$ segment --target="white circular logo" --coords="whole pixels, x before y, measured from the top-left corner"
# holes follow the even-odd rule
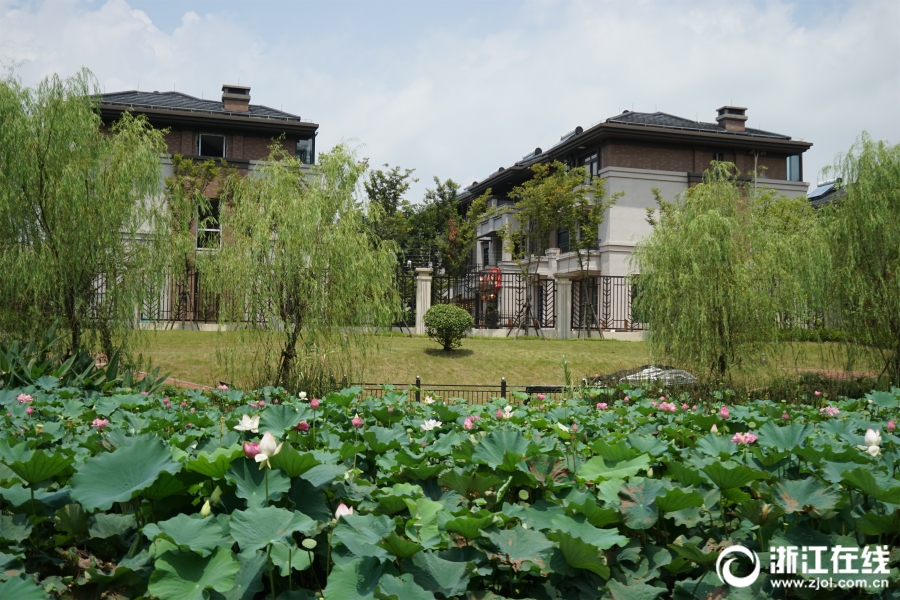
[[[716,561],[716,571],[720,580],[729,585],[738,588],[743,588],[752,585],[757,579],[760,573],[760,563],[759,558],[755,552],[741,545],[733,545],[723,550]],[[744,577],[739,577],[732,574],[731,569],[731,564],[738,559],[733,557],[724,562],[724,569],[722,564],[725,557],[735,553],[742,554],[749,558],[755,565],[753,571],[748,575]]]

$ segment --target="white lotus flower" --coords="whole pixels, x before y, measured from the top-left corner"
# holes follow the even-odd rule
[[[566,426],[558,422],[556,423],[556,427],[563,431],[568,433],[570,431],[569,427]]]
[[[436,428],[440,428],[443,422],[433,419],[428,419],[421,424],[421,429],[425,431],[430,431]]]
[[[511,416],[513,412],[513,407],[509,405],[508,405],[504,408],[505,418],[509,419]]]
[[[435,400],[432,396],[428,395],[426,395],[423,401],[424,404],[428,405],[432,404],[436,401]]]
[[[339,519],[343,516],[353,515],[354,511],[352,507],[349,507],[342,503],[341,503],[336,510],[335,515],[335,520]]]
[[[259,444],[259,452],[255,457],[255,461],[260,463],[260,469],[262,469],[266,466],[271,467],[269,460],[280,452],[283,444],[277,442],[277,440],[270,432],[266,432]]]
[[[868,428],[864,438],[865,440],[865,444],[870,447],[873,446],[880,446],[882,441],[880,433],[881,432]]]
[[[259,422],[260,418],[258,415],[251,417],[245,414],[242,417],[242,418],[240,423],[234,427],[235,430],[242,431],[249,431],[253,433],[258,433]]]
[[[716,424],[713,424],[710,430],[710,431],[712,434],[716,434],[718,433],[718,429]]]
[[[866,450],[866,452],[870,455],[874,457],[876,457],[880,455],[880,447],[878,446],[869,446]]]
[[[299,398],[301,399],[305,399],[307,397],[307,393],[305,391],[301,391],[299,394]]]

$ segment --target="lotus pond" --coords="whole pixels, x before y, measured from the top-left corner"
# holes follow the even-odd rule
[[[388,388],[382,397],[364,397],[360,388],[345,389],[318,400],[287,395],[282,390],[191,392],[170,398],[123,389],[102,393],[62,387],[48,377],[37,386],[0,391],[0,598],[304,599],[559,598],[635,600],[666,598],[900,597],[900,443],[893,426],[900,418],[900,388],[856,399],[817,397],[786,403],[759,401],[735,405],[725,395],[700,404],[639,389],[587,389],[562,400],[520,395],[483,406],[425,397],[421,404]],[[860,567],[870,546],[889,547],[878,574],[846,575],[857,583],[827,592],[773,587],[768,567],[773,547],[848,547]],[[723,549],[735,543],[753,550],[766,568],[751,586],[728,589],[714,567]],[[888,580],[889,589],[872,589],[859,581]],[[735,574],[749,572],[750,563],[732,565]]]

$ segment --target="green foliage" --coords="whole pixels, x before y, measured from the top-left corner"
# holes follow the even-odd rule
[[[824,307],[824,267],[827,263],[827,247],[813,211],[804,197],[789,199],[766,190],[757,190],[738,178],[731,163],[715,163],[701,184],[690,189],[673,203],[662,199],[657,192],[658,215],[648,209],[648,219],[654,227],[653,233],[636,247],[634,260],[640,274],[637,280],[640,293],[636,308],[650,323],[648,342],[655,359],[686,367],[705,379],[720,380],[730,377],[734,370],[757,359],[762,351],[779,340],[779,324],[820,312]]]
[[[221,306],[220,318],[225,322],[250,322],[266,326],[241,329],[238,343],[223,354],[234,381],[276,385],[320,395],[345,374],[356,379],[375,338],[363,334],[374,328],[389,325],[400,304],[393,283],[395,261],[394,244],[374,239],[365,221],[363,208],[353,196],[365,166],[343,145],[320,157],[320,162],[307,173],[308,166],[274,146],[269,161],[252,177],[230,179],[229,202],[221,212],[221,222],[230,238],[207,270],[212,287],[220,293],[241,290]]]
[[[122,388],[100,392],[31,386],[0,391],[0,441],[0,565],[0,596],[39,598],[63,579],[74,597],[100,597],[114,588],[122,596],[164,598],[314,598],[322,590],[326,598],[543,597],[549,588],[566,597],[687,597],[714,565],[723,547],[737,542],[759,553],[783,544],[861,547],[890,540],[899,533],[900,480],[896,471],[900,439],[885,424],[900,419],[900,388],[832,404],[841,413],[830,417],[815,406],[791,405],[789,423],[781,418],[784,408],[768,400],[732,406],[729,420],[719,418],[719,404],[659,411],[650,389],[605,390],[606,409],[596,410],[590,396],[530,402],[507,411],[505,398],[483,405],[417,404],[404,394],[364,398],[359,387],[328,394],[314,412],[306,401],[275,387],[241,395],[255,406],[221,403],[219,393],[181,392],[167,409],[160,394],[139,395]],[[243,455],[241,444],[277,430],[283,446],[267,470]],[[710,432],[711,424],[760,435],[749,447]],[[882,438],[877,457],[857,448],[868,428],[879,430]],[[259,433],[233,430],[247,416],[259,415]],[[766,598],[766,586],[756,586],[746,596],[721,588],[730,597]],[[290,428],[288,415],[301,415],[311,426],[306,432]],[[32,415],[24,414],[18,395],[32,394]],[[334,509],[342,502],[354,512],[335,520]],[[421,426],[427,418],[443,424],[427,432]],[[90,423],[101,415],[110,423],[99,430]],[[364,423],[356,430],[349,420],[357,413]],[[898,558],[891,555],[889,567],[894,574]],[[84,575],[66,580],[75,567]],[[827,552],[822,566],[833,564]]]
[[[84,349],[112,356],[116,350],[128,348],[128,340],[134,336],[135,306],[140,306],[149,284],[160,282],[166,271],[166,253],[162,247],[168,235],[156,198],[160,192],[159,155],[166,150],[162,131],[153,129],[145,119],[127,113],[109,129],[103,126],[96,104],[97,84],[90,72],[85,70],[64,81],[53,75],[34,88],[26,88],[11,73],[0,79],[0,226],[0,334],[33,338],[58,319],[67,336],[67,356]]]
[[[402,247],[410,230],[408,222],[409,203],[402,197],[408,190],[411,184],[419,180],[411,176],[415,169],[402,169],[398,165],[386,171],[379,169],[369,172],[369,176],[363,183],[368,199],[373,222],[374,233],[378,239],[387,240],[392,240]],[[385,169],[389,167],[388,163],[384,165]]]
[[[846,155],[841,156],[829,172],[841,178],[841,196],[831,205],[822,209],[825,226],[833,251],[833,264],[829,289],[835,306],[840,312],[841,328],[849,343],[848,347],[858,357],[860,348],[875,347],[881,353],[881,367],[893,383],[900,383],[900,145],[873,140],[864,132]]]
[[[445,351],[452,350],[461,346],[462,341],[471,329],[474,323],[473,319],[469,312],[460,307],[448,304],[437,304],[430,307],[423,318],[427,335],[440,344]]]

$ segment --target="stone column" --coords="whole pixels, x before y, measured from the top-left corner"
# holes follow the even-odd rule
[[[432,267],[416,268],[417,277],[416,312],[415,333],[421,335],[425,334],[424,316],[431,305]]]
[[[556,312],[557,339],[568,339],[571,335],[571,315],[572,293],[572,283],[571,279],[563,278],[557,278]]]

